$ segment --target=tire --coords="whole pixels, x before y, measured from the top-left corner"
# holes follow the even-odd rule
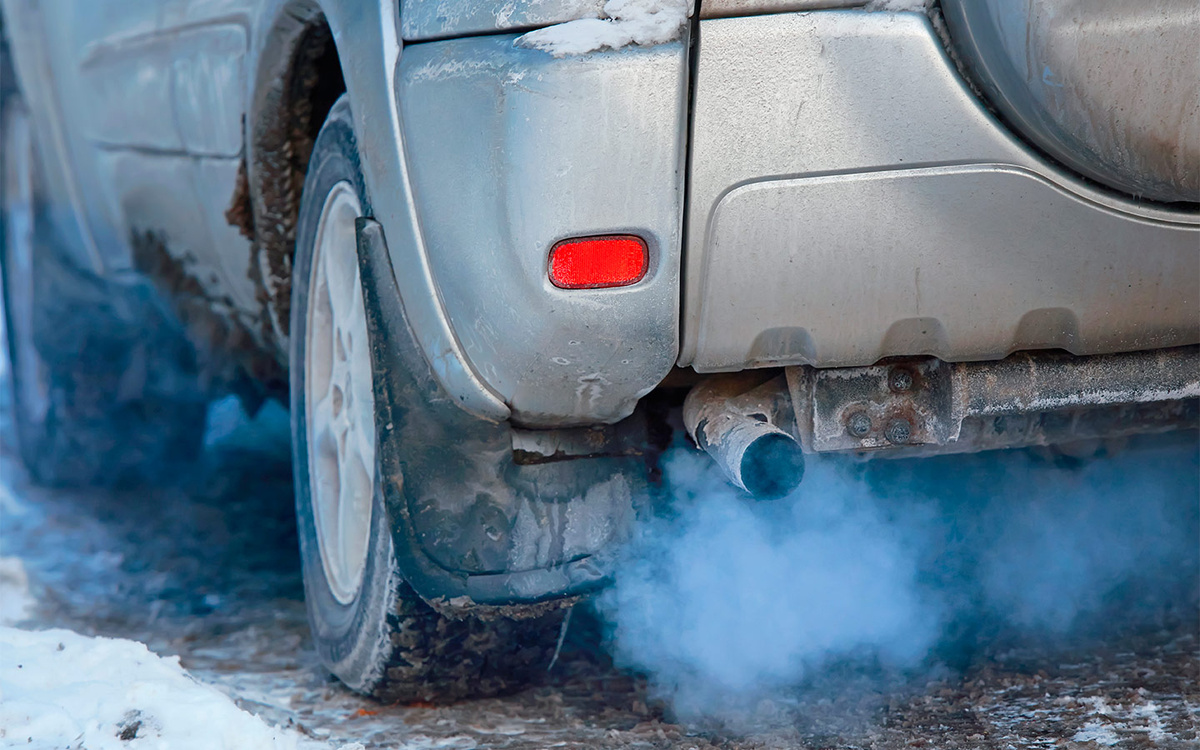
[[[195,357],[179,331],[163,313],[146,285],[117,286],[71,266],[58,250],[38,200],[38,171],[29,113],[19,95],[11,91],[0,102],[0,238],[0,289],[3,293],[5,330],[10,368],[8,380],[18,452],[35,483],[58,486],[111,486],[161,480],[174,475],[197,455],[202,445],[207,404],[196,386]]]
[[[327,668],[352,690],[391,702],[435,702],[500,694],[523,686],[547,668],[557,644],[564,612],[560,610],[521,620],[498,617],[445,617],[425,603],[402,578],[393,545],[392,526],[379,482],[374,373],[365,328],[361,282],[354,239],[354,216],[371,216],[371,204],[363,180],[347,96],[342,96],[331,110],[318,135],[306,175],[297,224],[290,327],[291,406],[296,503],[307,611],[316,648]],[[340,259],[337,264],[324,265],[331,256]]]

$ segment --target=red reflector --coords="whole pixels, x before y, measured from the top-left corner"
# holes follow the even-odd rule
[[[603,288],[629,285],[641,280],[646,274],[648,263],[647,246],[641,238],[631,235],[617,235],[571,239],[560,241],[550,250],[549,275],[554,286],[567,289]]]

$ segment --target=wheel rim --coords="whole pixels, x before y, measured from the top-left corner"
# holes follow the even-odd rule
[[[372,366],[356,249],[355,219],[363,213],[354,188],[346,181],[337,183],[326,196],[315,237],[306,324],[305,387],[306,429],[310,493],[320,555],[326,579],[335,598],[344,605],[354,599],[362,583],[370,531],[375,470],[375,431]]]
[[[13,359],[16,405],[26,424],[39,424],[44,420],[49,404],[46,371],[34,345],[33,318],[33,256],[34,230],[33,142],[27,113],[18,106],[12,106],[6,114],[3,130],[3,180],[2,189],[4,217],[4,275],[9,331],[13,338],[9,345],[16,355]]]

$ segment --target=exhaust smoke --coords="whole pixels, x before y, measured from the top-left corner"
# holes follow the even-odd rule
[[[1194,611],[1200,588],[1200,485],[1195,432],[1135,442],[1118,455],[1071,466],[1047,451],[1012,451],[907,461],[811,458],[805,482],[789,496],[773,503],[752,503],[728,484],[707,456],[681,445],[664,457],[665,483],[670,499],[662,516],[641,527],[611,588],[597,601],[617,664],[646,673],[656,697],[666,700],[677,719],[739,721],[763,699],[780,696],[824,673],[850,665],[875,679],[934,674],[1002,637],[1032,638],[1047,644],[1105,632],[1105,613],[1120,611],[1121,627],[1153,622],[1165,612]]]

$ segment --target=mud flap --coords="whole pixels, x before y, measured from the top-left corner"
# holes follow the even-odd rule
[[[508,423],[492,423],[469,414],[442,388],[410,329],[395,280],[382,226],[371,218],[357,219],[359,261],[373,362],[378,444],[377,474],[390,517],[397,561],[406,580],[423,598],[440,611],[499,607],[506,616],[520,615],[521,606],[589,592],[605,584],[609,557],[629,533],[644,483],[645,463],[638,457],[588,457],[548,464],[520,465],[513,461],[512,429]]]

